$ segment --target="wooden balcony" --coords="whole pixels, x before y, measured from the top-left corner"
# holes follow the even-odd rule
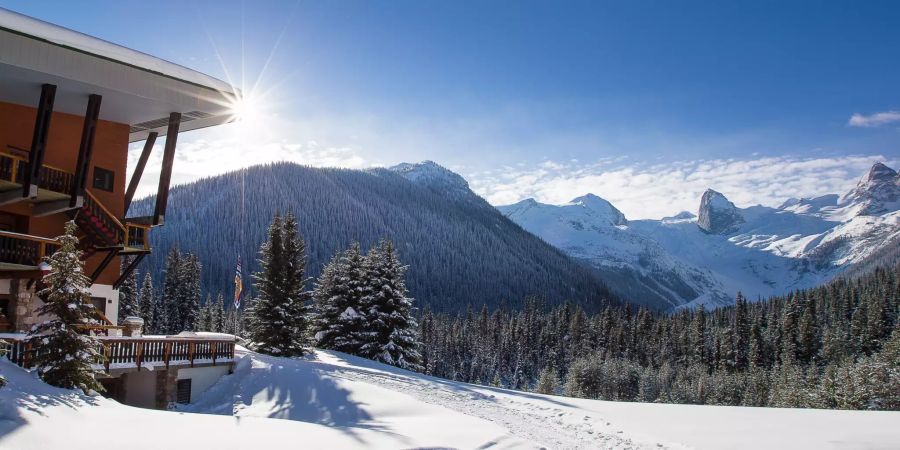
[[[167,369],[173,365],[190,367],[226,364],[234,361],[236,341],[232,339],[218,338],[170,336],[114,337],[100,336],[98,351],[102,356],[94,365],[95,369],[114,375],[118,373],[163,368]],[[32,363],[35,352],[40,352],[40,348],[30,346],[25,340],[24,335],[1,335],[0,351],[5,348],[6,357],[15,364],[27,369],[33,368]]]
[[[29,235],[4,231],[0,231],[0,271],[11,270],[36,270],[38,266],[45,256],[51,256],[59,247],[58,242],[52,239]]]
[[[74,174],[55,167],[44,165],[41,169],[38,194],[37,198],[31,201],[41,203],[68,199],[71,194],[75,180]],[[28,165],[27,152],[21,152],[25,155],[14,154],[10,151],[0,152],[0,192],[6,192],[21,189],[24,181],[24,176]]]

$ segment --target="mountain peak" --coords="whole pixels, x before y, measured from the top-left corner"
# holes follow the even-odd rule
[[[744,220],[738,208],[722,194],[712,189],[707,189],[702,196],[698,216],[698,226],[707,233],[714,234],[724,234],[735,230]]]
[[[881,162],[876,162],[862,180],[866,182],[887,181],[893,181],[898,175],[898,173]]]
[[[854,207],[855,215],[877,215],[900,208],[900,177],[896,171],[880,162],[876,162],[871,168],[860,180],[854,189],[844,195],[840,202]]]
[[[608,222],[613,225],[627,225],[627,220],[622,212],[620,211],[608,201],[593,194],[589,193],[571,200],[568,205],[573,206],[580,206],[608,219]]]
[[[402,163],[389,168],[388,170],[395,172],[411,181],[421,184],[436,188],[462,190],[468,191],[469,185],[462,176],[430,160],[426,160],[418,163]]]

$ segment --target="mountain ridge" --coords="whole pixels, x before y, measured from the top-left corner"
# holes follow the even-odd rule
[[[309,275],[316,276],[333,254],[357,240],[366,248],[382,237],[393,239],[403,262],[409,265],[407,285],[418,306],[447,311],[520,303],[528,296],[540,297],[549,304],[571,301],[593,311],[614,299],[594,271],[521,228],[459,182],[463,178],[433,163],[403,165],[399,167],[362,170],[313,168],[291,163],[276,163],[211,177],[171,188],[165,226],[151,232],[152,252],[141,270],[152,272],[160,287],[167,252],[173,247],[198,254],[204,266],[201,281],[204,292],[230,294],[238,254],[244,262],[245,285],[249,285],[250,275],[256,268],[257,252],[274,213],[292,210],[299,218],[300,232],[307,242]],[[153,196],[134,202],[132,215],[149,214],[153,208]]]
[[[606,280],[618,294],[637,289],[654,298],[642,301],[671,309],[705,304],[712,306],[731,304],[738,289],[751,298],[782,294],[790,290],[814,286],[830,279],[900,238],[900,175],[882,163],[876,163],[860,180],[856,187],[843,195],[832,194],[811,198],[789,199],[776,208],[761,206],[738,208],[722,194],[711,189],[704,192],[696,215],[687,212],[657,220],[626,220],[627,225],[611,227],[600,222],[571,226],[571,202],[560,205],[547,205],[534,201],[526,212],[517,204],[497,207],[514,221],[575,257],[586,261],[608,276],[611,271],[642,286],[622,286],[628,283]],[[659,280],[669,280],[660,286]]]

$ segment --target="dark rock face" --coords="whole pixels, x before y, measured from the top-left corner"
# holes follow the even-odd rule
[[[700,228],[707,233],[712,234],[725,234],[736,230],[744,221],[737,207],[722,194],[711,189],[707,189],[702,196],[697,223]]]

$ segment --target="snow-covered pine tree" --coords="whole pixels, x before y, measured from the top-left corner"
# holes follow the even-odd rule
[[[212,331],[212,313],[213,315],[212,307],[213,307],[211,295],[208,294],[205,301],[195,314],[197,318],[195,325],[195,329],[198,331]]]
[[[310,325],[310,306],[311,292],[307,291],[306,286],[310,280],[306,275],[307,256],[306,251],[306,243],[298,231],[299,225],[296,217],[289,211],[284,218],[282,236],[284,249],[285,271],[283,292],[284,291],[288,300],[290,319],[293,336],[302,352],[309,339]]]
[[[734,340],[734,368],[738,370],[743,370],[748,367],[749,351],[749,337],[750,329],[747,306],[747,301],[742,294],[738,291],[735,302],[735,312],[732,325],[733,329],[732,333]]]
[[[220,292],[217,296],[215,304],[213,308],[212,323],[212,327],[214,332],[225,332],[225,325],[226,315],[224,307],[224,300],[223,296]]]
[[[407,267],[402,265],[398,258],[393,243],[389,240],[383,239],[368,252],[365,277],[368,295],[364,300],[365,307],[362,312],[365,318],[365,329],[356,336],[365,343],[359,349],[360,356],[411,370],[422,371],[418,326],[414,317],[413,299],[408,296],[404,278]]]
[[[183,331],[191,331],[196,330],[196,326],[199,319],[200,308],[202,295],[200,285],[200,279],[202,270],[202,266],[196,254],[190,253],[182,256],[182,263],[179,268],[180,272],[179,277],[182,288],[178,296],[179,326],[173,331],[176,333]]]
[[[282,219],[277,213],[273,218],[268,234],[268,240],[261,246],[259,262],[261,270],[253,275],[257,294],[253,301],[249,319],[249,336],[258,350],[263,353],[285,356],[303,355],[307,329],[305,313],[305,302],[308,295],[304,292],[305,276],[305,245],[297,234],[297,221],[291,214]]]
[[[229,308],[226,313],[224,322],[222,330],[224,333],[238,335],[238,332],[236,328],[236,321],[235,312],[234,308]]]
[[[537,393],[555,395],[559,389],[559,379],[556,370],[552,367],[546,367],[541,370],[536,388]]]
[[[359,334],[365,330],[365,318],[361,313],[367,293],[366,272],[367,262],[361,252],[359,242],[354,242],[343,254],[334,256],[324,269],[317,282],[313,295],[315,302],[316,314],[314,324],[314,341],[318,347],[353,354],[359,354],[359,349],[366,341],[359,341]]]
[[[156,316],[158,307],[153,287],[151,274],[148,271],[145,275],[140,291],[139,299],[141,316],[144,320],[144,333],[152,333],[156,332]]]
[[[137,273],[133,270],[125,279],[119,289],[119,310],[118,321],[120,326],[127,317],[132,316],[141,317],[142,313],[139,298],[139,291]],[[130,258],[122,258],[122,268],[126,267]]]
[[[29,333],[28,342],[40,351],[34,353],[33,362],[41,378],[49,384],[68,389],[79,388],[86,392],[91,390],[102,391],[102,387],[95,377],[91,365],[100,359],[97,339],[87,334],[79,333],[75,326],[96,323],[93,306],[88,289],[91,284],[90,278],[85,275],[81,258],[82,252],[77,248],[78,239],[75,235],[77,227],[73,220],[65,224],[65,234],[57,238],[60,245],[59,249],[45,261],[51,266],[50,272],[42,279],[45,287],[38,295],[45,301],[36,313],[50,318],[33,327]]]
[[[181,259],[181,254],[177,248],[173,248],[169,253],[167,257],[164,278],[163,294],[160,300],[156,322],[156,332],[163,334],[177,333],[176,328],[180,328],[179,301],[179,294],[183,288],[180,275]]]

